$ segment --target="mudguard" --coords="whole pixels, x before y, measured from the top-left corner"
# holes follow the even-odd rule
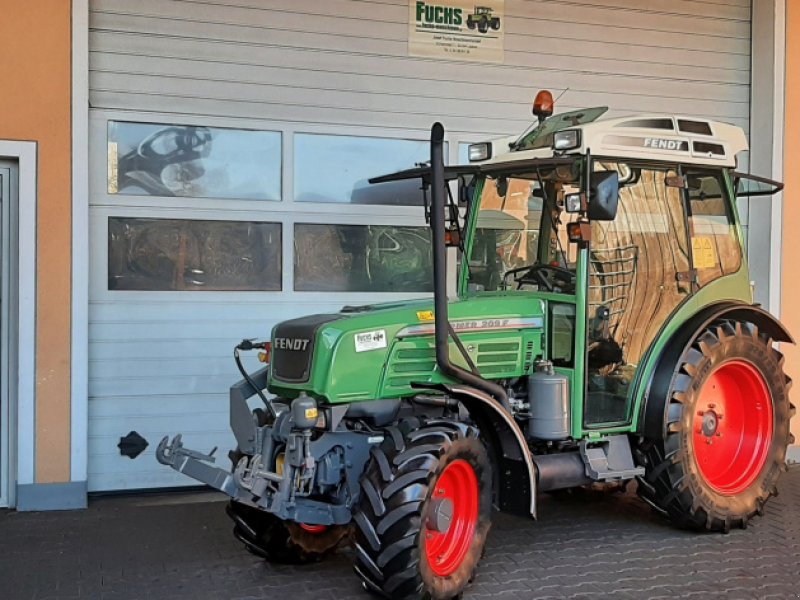
[[[777,342],[795,343],[794,339],[785,327],[772,315],[759,306],[738,302],[723,302],[710,305],[702,309],[684,324],[663,349],[656,368],[648,384],[642,407],[639,413],[637,432],[647,438],[660,439],[666,435],[664,428],[667,422],[665,412],[668,406],[666,399],[675,366],[680,358],[688,349],[696,337],[716,320],[725,319],[750,322]]]
[[[494,487],[498,494],[497,502],[501,510],[519,515],[536,517],[537,469],[523,433],[510,414],[493,398],[484,392],[470,386],[462,385],[430,384],[412,384],[413,387],[438,390],[459,401],[466,409],[478,427],[490,453],[494,460]]]

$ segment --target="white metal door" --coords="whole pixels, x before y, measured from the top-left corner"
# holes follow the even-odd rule
[[[89,489],[93,491],[186,485],[194,482],[156,463],[152,453],[161,436],[182,431],[187,444],[200,449],[227,448],[233,443],[228,424],[227,387],[239,377],[230,357],[233,344],[243,337],[265,336],[278,320],[337,309],[344,305],[395,299],[391,294],[315,293],[294,288],[295,227],[313,224],[421,226],[422,211],[402,206],[376,206],[299,201],[298,149],[305,142],[342,136],[426,141],[431,123],[439,119],[447,126],[450,160],[455,163],[463,144],[521,132],[530,122],[529,104],[537,89],[548,88],[560,95],[558,111],[607,104],[610,116],[647,112],[674,112],[723,119],[749,129],[751,0],[659,0],[649,3],[626,0],[538,1],[506,0],[505,64],[468,63],[412,57],[408,53],[408,2],[388,2],[289,0],[90,0],[90,198]],[[282,225],[283,286],[280,291],[125,291],[109,288],[109,241],[111,219],[193,219],[273,222]],[[122,172],[110,158],[125,153],[112,134],[117,122],[156,124],[168,129],[190,126],[278,132],[282,137],[283,195],[276,201],[169,196],[122,192]],[[150,444],[135,460],[121,454],[117,444],[131,431],[141,435]]]

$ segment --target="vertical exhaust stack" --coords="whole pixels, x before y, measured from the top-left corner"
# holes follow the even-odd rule
[[[448,314],[447,281],[447,247],[445,241],[446,226],[445,185],[443,149],[444,141],[444,129],[441,123],[436,122],[431,128],[431,208],[430,221],[432,232],[433,252],[435,331],[436,362],[442,372],[448,376],[483,391],[508,409],[509,405],[507,394],[501,386],[487,380],[452,363],[449,354],[449,338],[451,334],[456,337],[450,326]]]

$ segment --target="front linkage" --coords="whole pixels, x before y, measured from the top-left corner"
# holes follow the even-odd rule
[[[237,450],[229,454],[234,467],[230,471],[212,465],[216,460],[214,453],[204,454],[184,447],[179,434],[171,442],[166,437],[162,439],[156,451],[157,461],[225,493],[235,501],[267,512],[281,520],[302,523],[310,528],[349,524],[351,520],[351,508],[358,495],[359,479],[369,456],[370,446],[382,442],[383,436],[373,431],[354,431],[345,429],[341,422],[346,408],[319,410],[314,399],[302,394],[288,405],[279,401],[266,404],[277,414],[273,421],[264,410],[251,411],[246,401],[266,386],[268,367],[252,374],[230,388],[230,424],[237,441]],[[312,439],[312,431],[322,423],[325,427],[325,432]]]

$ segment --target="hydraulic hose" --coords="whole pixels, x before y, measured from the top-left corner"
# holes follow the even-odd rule
[[[264,395],[262,391],[253,380],[242,364],[240,356],[240,350],[250,350],[260,348],[262,349],[266,347],[266,343],[255,343],[251,340],[244,340],[234,348],[234,358],[238,369],[243,377],[261,399],[270,415],[273,421],[278,416],[270,400]]]

